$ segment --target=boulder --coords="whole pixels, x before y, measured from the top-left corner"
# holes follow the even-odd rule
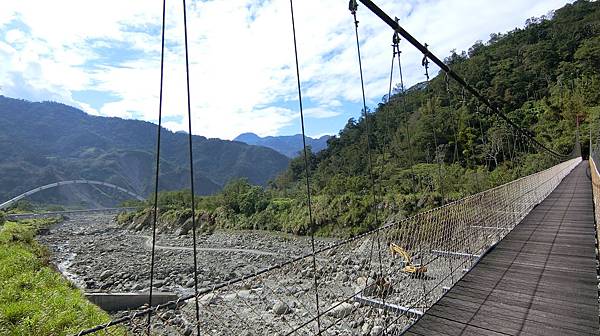
[[[328,315],[337,318],[342,318],[347,316],[351,314],[353,310],[353,305],[349,303],[345,302],[341,303],[336,303],[331,306],[335,307],[329,311]]]
[[[105,280],[113,275],[113,271],[111,270],[104,270],[100,275],[100,279],[101,281]]]
[[[272,308],[273,313],[276,315],[282,315],[286,314],[291,313],[292,309],[286,304],[282,302],[276,302]]]

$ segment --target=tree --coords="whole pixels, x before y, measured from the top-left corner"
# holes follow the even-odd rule
[[[577,50],[574,55],[575,59],[585,71],[594,72],[592,73],[600,74],[600,36],[599,36],[584,41]]]
[[[494,167],[497,167],[499,162],[498,159],[500,153],[502,149],[504,133],[501,129],[497,128],[490,128],[488,131],[488,141],[484,145],[484,154],[486,159],[494,161]]]

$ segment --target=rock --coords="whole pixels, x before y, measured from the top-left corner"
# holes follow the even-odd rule
[[[237,294],[235,293],[229,293],[231,294],[227,294],[223,296],[223,300],[226,301],[233,301],[237,299]]]
[[[193,226],[193,223],[191,217],[186,220],[185,221],[175,232],[176,235],[181,236],[185,235],[189,233]]]
[[[252,294],[250,290],[240,290],[239,292],[238,290],[237,296],[239,296],[241,298],[246,299],[250,298]]]
[[[340,282],[345,283],[348,281],[349,281],[349,277],[346,273],[342,272],[339,272],[336,277],[336,281]]]
[[[351,314],[353,309],[353,305],[349,303],[345,302],[341,303],[336,303],[332,305],[332,307],[336,307],[329,311],[328,315],[334,317],[338,318],[342,318],[347,316]]]
[[[173,311],[169,310],[168,310],[161,314],[161,319],[165,320],[169,320],[173,318],[175,315]]]
[[[215,303],[218,297],[215,293],[210,293],[200,297],[200,302],[203,304],[211,304]]]
[[[272,308],[274,314],[277,315],[281,315],[291,313],[291,309],[289,306],[282,302],[276,302]]]
[[[370,239],[365,239],[361,244],[356,250],[356,254],[359,255],[366,255],[369,253],[372,244]]]
[[[106,290],[110,288],[113,284],[112,282],[108,282],[100,286],[101,291],[102,290]]]
[[[144,289],[144,285],[140,284],[141,283],[137,283],[135,284],[130,288],[133,290],[134,290],[138,291]]]
[[[354,287],[355,292],[362,291],[363,291],[363,295],[367,296],[371,296],[375,294],[377,290],[377,286],[375,285],[375,281],[372,277],[367,278],[362,276],[358,278],[357,277],[356,284]]]
[[[373,336],[380,335],[383,330],[383,327],[381,326],[374,326],[371,330],[370,335]]]
[[[371,330],[371,326],[370,323],[364,323],[362,326],[361,330],[361,334],[364,335],[369,335]]]
[[[105,280],[114,274],[113,273],[111,270],[107,270],[103,271],[100,275],[100,279],[101,281]]]
[[[194,286],[195,282],[193,278],[191,279],[190,279],[185,283],[185,287],[190,288]]]

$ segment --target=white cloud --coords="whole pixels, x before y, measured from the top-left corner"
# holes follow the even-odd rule
[[[341,112],[324,107],[316,107],[314,108],[310,108],[304,109],[304,115],[308,117],[311,117],[321,119],[329,118],[333,117],[338,116],[342,113]]]
[[[21,31],[17,29],[12,29],[7,32],[6,33],[5,38],[6,42],[11,44],[20,43],[22,42],[25,36],[25,34]]]
[[[158,112],[161,2],[140,0],[70,1],[21,0],[0,2],[0,93],[30,99],[51,99],[78,106],[88,113],[156,121]],[[196,1],[189,3],[188,14],[193,124],[194,133],[210,137],[232,138],[241,132],[252,131],[260,135],[275,135],[281,129],[297,121],[296,84],[289,2],[284,0],[240,0],[236,1]],[[295,3],[301,76],[307,116],[324,119],[340,115],[348,102],[361,102],[353,22],[345,0],[302,0]],[[477,40],[486,40],[490,33],[509,30],[523,23],[528,17],[541,15],[564,4],[565,0],[533,1],[508,0],[502,1],[434,0],[401,2],[390,0],[381,0],[378,4],[392,16],[399,15],[402,25],[420,41],[429,43],[433,52],[443,58],[453,49],[464,50]],[[187,130],[187,108],[183,43],[182,3],[168,0],[167,45],[163,112],[166,117],[177,117],[165,124],[171,131]],[[391,51],[391,30],[361,4],[358,14],[367,97],[373,106],[387,91]],[[419,53],[404,41],[401,45],[407,85],[423,80]],[[92,102],[73,99],[74,92],[82,90],[102,91],[117,99],[94,109]]]

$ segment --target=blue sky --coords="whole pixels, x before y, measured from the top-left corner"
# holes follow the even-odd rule
[[[0,2],[0,94],[34,101],[53,100],[78,107],[90,114],[156,121],[158,112],[161,0],[78,0],[21,0]],[[230,139],[243,132],[253,132],[262,136],[296,134],[300,131],[289,5],[289,0],[233,0],[229,1],[188,1],[188,22],[190,43],[193,134]],[[337,134],[349,118],[360,116],[361,96],[352,17],[348,11],[346,0],[300,0],[295,2],[299,52],[307,131],[308,135]],[[419,40],[429,44],[432,51],[443,58],[453,49],[465,50],[477,40],[487,41],[491,33],[504,32],[523,25],[527,18],[544,15],[568,2],[563,0],[481,0],[412,0],[404,1],[378,0],[377,4],[392,16],[399,17],[403,26]],[[181,1],[167,1],[167,45],[164,102],[165,126],[174,131],[187,130],[182,13]],[[368,105],[374,107],[387,92],[391,54],[391,31],[363,6],[359,6],[360,31]],[[403,41],[401,47],[407,86],[424,80],[418,52]]]

